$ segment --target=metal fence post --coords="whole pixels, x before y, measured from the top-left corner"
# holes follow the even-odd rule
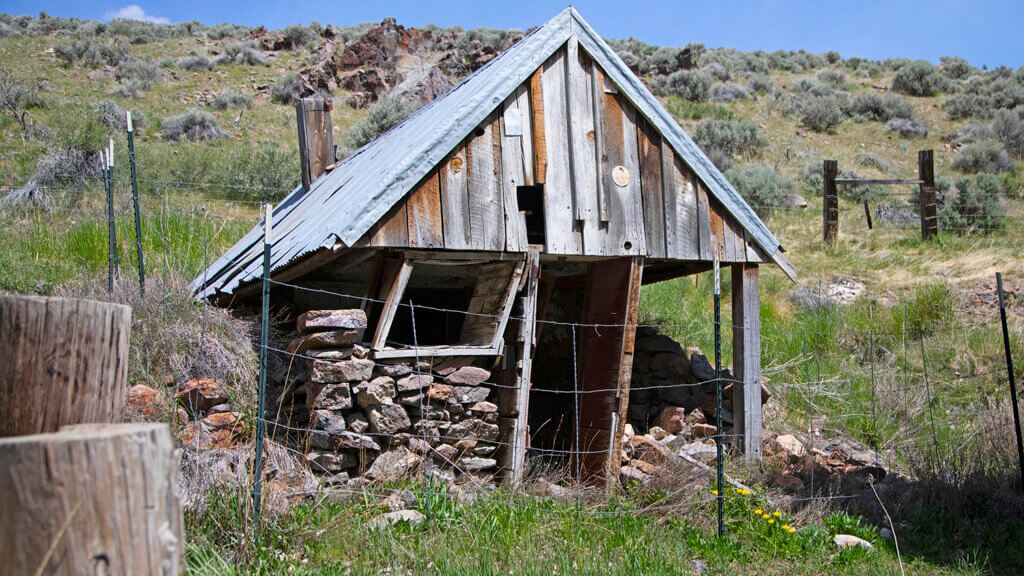
[[[111,145],[106,151],[102,152],[104,185],[106,200],[108,231],[108,292],[112,292],[113,288],[116,263],[116,234],[114,214],[112,180],[113,167],[112,146],[112,138]]]
[[[269,339],[269,312],[272,218],[273,206],[269,204],[266,207],[264,233],[263,274],[262,297],[259,377],[255,440],[254,474],[252,498],[253,502],[253,524],[258,530],[261,508],[261,484],[263,469],[263,446],[265,430],[264,418],[267,374],[267,362]]]
[[[1018,453],[1018,460],[1021,476],[1022,484],[1024,488],[1024,444],[1022,444],[1022,434],[1020,423],[1015,378],[1007,322],[1001,273],[996,272],[997,288],[1006,364],[1010,389],[1010,393]]]
[[[716,420],[716,443],[717,509],[718,533],[719,537],[725,536],[724,523],[724,467],[723,424],[722,412],[723,408],[721,373],[721,329],[720,306],[720,263],[716,253],[713,262],[714,286],[714,335],[715,357]]]
[[[137,260],[139,276],[140,290],[140,294],[144,296],[145,282],[143,251],[141,239],[141,227],[136,165],[134,150],[133,127],[131,111],[126,111],[127,134],[130,168],[135,221],[135,227],[137,251]]]

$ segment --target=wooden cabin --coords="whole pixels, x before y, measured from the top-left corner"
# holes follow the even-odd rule
[[[530,431],[542,425],[531,420],[531,388],[573,387],[582,393],[546,397],[536,411],[549,414],[575,409],[568,404],[579,399],[575,447],[592,455],[582,459],[591,476],[618,473],[618,446],[625,421],[641,285],[710,270],[716,259],[732,273],[734,373],[743,386],[734,386],[735,430],[745,435],[742,447],[749,458],[760,456],[761,427],[758,274],[761,264],[777,264],[792,278],[795,274],[773,234],[627,66],[573,8],[567,9],[417,113],[325,172],[323,154],[303,154],[304,183],[275,207],[272,258],[274,304],[303,309],[364,306],[370,319],[365,341],[375,359],[468,357],[494,368],[503,391],[500,406],[504,432],[513,447],[505,458],[514,479],[521,475]],[[192,286],[197,295],[225,303],[258,295],[263,253],[262,223],[212,265]],[[307,104],[299,109],[301,139],[310,126],[323,126],[325,110]],[[318,145],[329,150],[329,129]]]

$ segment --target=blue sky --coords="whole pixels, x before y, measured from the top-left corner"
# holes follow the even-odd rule
[[[691,41],[746,50],[804,49],[815,52],[838,50],[845,56],[921,58],[937,62],[940,55],[963,56],[976,65],[1024,66],[1024,41],[1020,29],[1024,21],[1024,2],[1007,0],[938,0],[910,2],[898,0],[818,1],[740,1],[719,0],[656,2],[641,0],[577,0],[572,3],[603,36],[618,38],[633,36],[652,44],[681,46]],[[404,26],[418,26],[429,23],[444,26],[522,28],[541,24],[569,4],[538,0],[494,1],[449,0],[441,2],[379,0],[263,3],[239,0],[155,2],[132,0],[125,2],[84,0],[40,2],[0,0],[0,12],[37,14],[41,9],[55,15],[105,19],[119,13],[140,18],[156,18],[174,22],[194,19],[209,24],[226,22],[279,28],[290,23],[316,20],[341,26],[393,16]]]

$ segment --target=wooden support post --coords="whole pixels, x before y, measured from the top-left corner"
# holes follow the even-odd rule
[[[732,268],[733,364],[736,381],[733,386],[733,401],[734,431],[743,435],[741,446],[746,459],[757,460],[761,459],[762,436],[761,367],[758,264],[734,264]]]
[[[509,482],[513,485],[521,484],[525,468],[525,454],[528,447],[528,419],[530,388],[534,350],[536,344],[538,287],[540,276],[540,254],[538,248],[532,248],[528,251],[524,281],[525,290],[521,299],[522,319],[519,323],[518,335],[514,344],[516,365],[514,366],[515,380],[514,406],[512,416],[514,420],[511,431],[510,441],[512,445],[508,464],[510,471]]]
[[[937,232],[937,202],[934,175],[934,159],[932,150],[923,150],[918,153],[919,178],[921,182],[919,190],[922,239],[927,240],[934,236]]]
[[[57,432],[0,439],[0,521],[3,527],[0,537],[0,554],[6,574],[41,574],[65,576],[92,576],[98,574],[131,574],[139,576],[171,576],[182,573],[184,548],[183,521],[177,486],[178,466],[173,439],[166,424],[87,424],[67,426]]]
[[[302,98],[296,105],[299,150],[302,185],[305,190],[309,190],[311,183],[324,173],[328,167],[335,163],[331,115],[332,101],[327,99]]]
[[[32,434],[57,431],[62,425],[95,422],[118,422],[122,419],[127,385],[128,346],[131,323],[131,308],[123,305],[85,300],[14,295],[0,295],[0,436]]]
[[[825,160],[823,164],[823,218],[824,222],[823,229],[824,242],[828,244],[834,243],[838,236],[839,223],[838,200],[836,181],[838,170],[837,161],[833,160]]]
[[[867,225],[869,230],[873,229],[871,213],[868,201],[865,199],[863,203]]]

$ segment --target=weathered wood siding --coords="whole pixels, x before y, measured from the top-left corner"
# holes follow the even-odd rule
[[[365,246],[426,247],[460,250],[525,252],[528,248],[525,219],[518,206],[518,186],[544,185],[545,241],[542,252],[561,255],[613,256],[644,256],[649,259],[710,260],[716,256],[723,262],[764,262],[769,259],[697,178],[693,171],[619,91],[579,45],[571,40],[508,98],[366,236]]]

